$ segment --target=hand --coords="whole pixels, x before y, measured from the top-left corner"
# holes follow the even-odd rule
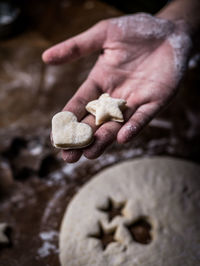
[[[181,22],[174,23],[143,13],[106,20],[100,22],[85,32],[61,43],[51,48],[44,52],[43,57],[44,62],[54,64],[58,64],[71,61],[79,58],[97,50],[102,51],[95,65],[89,75],[87,79],[78,90],[71,100],[67,103],[64,109],[73,112],[78,118],[78,120],[88,124],[93,128],[95,139],[94,143],[88,147],[82,150],[63,151],[63,158],[68,162],[74,162],[78,160],[82,154],[91,159],[99,157],[111,143],[116,140],[120,143],[124,143],[129,141],[140,132],[143,127],[169,102],[176,93],[178,84],[183,75],[187,61],[191,43],[189,36],[186,32]],[[113,97],[125,99],[127,102],[127,108],[124,114],[125,124],[110,121],[98,127],[95,124],[95,118],[86,112],[85,107],[88,102],[97,98],[106,91]]]

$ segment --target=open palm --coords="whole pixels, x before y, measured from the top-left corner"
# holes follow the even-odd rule
[[[69,162],[74,162],[78,160],[83,153],[88,158],[92,159],[100,156],[111,143],[116,140],[120,143],[125,143],[132,139],[170,100],[175,95],[178,83],[183,75],[183,70],[186,65],[190,44],[190,40],[187,34],[180,30],[181,26],[165,20],[157,18],[147,14],[141,13],[138,14],[105,20],[100,22],[87,31],[81,34],[59,44],[47,50],[43,55],[43,60],[47,63],[57,64],[71,61],[100,49],[101,53],[95,65],[91,71],[87,79],[78,90],[71,100],[67,103],[64,109],[73,112],[78,118],[78,120],[89,124],[95,133],[95,140],[93,144],[83,150],[63,151],[63,158]],[[112,97],[125,99],[128,107],[124,113],[125,123],[123,124],[116,122],[107,122],[99,127],[96,126],[94,117],[86,112],[85,107],[88,102],[97,98],[104,92],[108,92]]]

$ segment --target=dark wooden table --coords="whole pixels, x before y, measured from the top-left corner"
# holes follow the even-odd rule
[[[51,146],[49,138],[51,116],[61,109],[87,76],[98,55],[96,54],[73,63],[60,66],[45,66],[41,60],[41,52],[53,44],[79,33],[100,20],[108,17],[121,15],[120,11],[96,0],[84,1],[30,1],[24,9],[26,16],[24,20],[25,27],[21,33],[0,42],[0,165],[1,169],[0,178],[12,177],[14,181],[12,186],[5,188],[0,187],[0,222],[6,222],[12,227],[11,238],[11,246],[0,248],[0,266],[55,266],[59,265],[58,256],[58,234],[61,220],[65,209],[71,198],[86,181],[103,168],[121,161],[141,156],[164,155],[179,157],[200,163],[200,107],[199,102],[200,96],[199,87],[200,83],[199,64],[189,70],[181,86],[180,92],[170,106],[158,117],[135,139],[128,145],[114,145],[102,156],[94,161],[90,161],[83,158],[76,164],[66,164],[61,160],[60,156]]]

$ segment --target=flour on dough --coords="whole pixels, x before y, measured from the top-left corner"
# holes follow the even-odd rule
[[[56,114],[52,119],[52,138],[53,144],[56,148],[65,149],[74,149],[81,148],[87,146],[92,142],[93,138],[93,132],[91,127],[87,124],[78,122],[76,116],[72,113],[67,111],[63,111]]]
[[[68,206],[62,222],[59,245],[60,247],[60,260],[62,266],[104,266],[162,266],[176,265],[187,266],[198,266],[200,261],[199,244],[200,220],[200,192],[199,188],[200,182],[200,167],[196,165],[186,161],[164,157],[154,157],[134,160],[122,163],[104,170],[85,185],[76,195]]]
[[[87,104],[86,109],[87,111],[96,116],[96,122],[95,120],[96,125],[100,125],[105,122],[110,120],[118,122],[123,122],[124,120],[122,112],[125,109],[126,101],[122,99],[113,98],[108,95],[110,94],[105,93],[100,96],[98,100],[96,100],[92,101]]]

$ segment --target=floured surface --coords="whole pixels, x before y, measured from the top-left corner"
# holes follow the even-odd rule
[[[12,239],[12,246],[0,250],[0,266],[48,266],[60,266],[58,259],[58,243],[56,235],[49,240],[41,239],[41,233],[54,231],[58,232],[63,214],[69,201],[85,182],[89,180],[95,173],[110,165],[126,159],[135,158],[139,156],[166,155],[180,157],[200,163],[200,119],[199,90],[200,84],[199,75],[200,69],[199,65],[189,71],[181,87],[180,93],[169,107],[161,114],[136,138],[132,142],[125,145],[113,145],[99,158],[95,160],[88,160],[82,156],[80,161],[74,164],[67,164],[61,159],[59,151],[53,148],[50,141],[50,121],[53,114],[59,111],[73,95],[76,90],[85,79],[94,63],[96,56],[84,58],[75,63],[65,64],[61,66],[45,66],[41,60],[41,53],[51,45],[63,40],[85,30],[101,19],[120,15],[120,12],[115,9],[97,1],[92,1],[94,9],[85,9],[86,1],[76,3],[76,1],[50,1],[47,6],[44,1],[35,1],[31,2],[25,1],[29,10],[28,15],[36,9],[33,25],[33,31],[28,31],[0,43],[1,107],[0,154],[2,161],[6,161],[6,173],[14,179],[13,184],[5,196],[0,192],[0,221],[8,223],[13,230]]]
[[[150,159],[142,159],[126,162],[110,168],[102,172],[95,177],[81,189],[73,199],[69,205],[63,220],[60,235],[60,258],[62,266],[72,265],[75,266],[97,266],[103,265],[112,266],[119,265],[123,266],[138,265],[159,266],[180,265],[184,266],[189,265],[198,266],[200,261],[199,243],[200,217],[199,218],[200,206],[199,207],[200,195],[199,189],[200,181],[200,167],[191,163],[175,159],[154,157]],[[139,231],[135,232],[133,226],[137,227],[140,222],[140,227]],[[143,234],[143,236],[139,236],[141,230],[146,230]],[[113,211],[114,208],[118,208],[118,211]],[[108,207],[111,203],[112,207]]]

